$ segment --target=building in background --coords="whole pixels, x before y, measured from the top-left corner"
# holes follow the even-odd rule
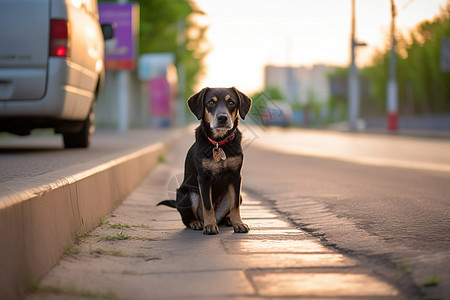
[[[265,67],[265,92],[276,87],[283,96],[283,99],[272,99],[275,100],[282,100],[285,102],[281,105],[289,105],[292,113],[284,113],[285,109],[279,109],[279,114],[292,115],[292,117],[287,118],[290,125],[303,126],[309,127],[312,126],[322,126],[329,118],[329,114],[334,112],[329,112],[330,88],[330,81],[329,74],[334,71],[336,67],[319,64],[308,67],[301,66],[297,67],[291,66],[273,66],[269,65]],[[278,103],[277,106],[281,107]]]
[[[312,101],[319,103],[324,104],[329,100],[330,92],[328,74],[333,71],[336,67],[324,65],[315,65],[310,68],[301,66],[297,67],[289,66],[273,66],[269,65],[265,67],[265,88],[272,87],[278,87],[284,96],[286,101],[292,105],[296,104],[305,105]]]

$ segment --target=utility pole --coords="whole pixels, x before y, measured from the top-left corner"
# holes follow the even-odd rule
[[[114,78],[116,79],[118,108],[117,115],[118,118],[117,129],[119,133],[124,133],[128,131],[129,126],[128,113],[129,115],[128,100],[129,96],[128,92],[129,82],[129,70],[119,70],[115,72],[117,76]],[[126,4],[128,0],[117,0],[117,3],[122,4]]]
[[[397,14],[395,5],[394,0],[390,0],[391,2],[391,13],[392,17],[391,22],[391,47],[390,51],[389,72],[389,77],[387,85],[387,112],[388,116],[387,125],[389,131],[394,132],[398,129],[398,119],[397,115],[398,107],[398,92],[396,76],[396,54],[395,47],[396,43],[395,36],[395,19]]]
[[[355,15],[355,0],[352,0],[352,8],[351,31],[351,62],[349,67],[348,84],[348,113],[349,131],[357,131],[357,124],[359,116],[360,97],[359,90],[358,70],[357,69],[355,59],[356,61],[356,52],[355,54],[356,47],[362,46],[366,46],[366,43],[357,43],[355,35],[356,26]]]

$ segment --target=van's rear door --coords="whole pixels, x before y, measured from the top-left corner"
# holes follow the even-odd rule
[[[49,51],[50,0],[0,0],[0,100],[40,99],[44,96],[46,87],[47,67]]]

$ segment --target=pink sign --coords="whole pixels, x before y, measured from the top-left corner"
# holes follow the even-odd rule
[[[165,75],[160,76],[150,80],[149,83],[150,108],[150,115],[155,116],[166,117],[170,117],[170,89],[169,84]]]

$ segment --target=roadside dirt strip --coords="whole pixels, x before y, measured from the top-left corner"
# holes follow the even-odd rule
[[[321,244],[320,240],[296,228],[271,209],[267,203],[254,198],[250,195],[245,195],[242,210],[243,220],[252,228],[248,234],[234,233],[230,227],[221,227],[218,235],[206,236],[200,231],[193,231],[184,227],[176,210],[165,207],[155,207],[156,203],[167,198],[168,184],[180,170],[172,167],[167,163],[160,163],[151,173],[108,218],[102,219],[99,226],[91,232],[79,237],[76,243],[66,248],[65,256],[35,287],[34,292],[26,299],[82,299],[88,297],[96,297],[106,299],[265,299],[269,298],[312,299],[406,299],[395,287],[381,279],[369,268]]]

